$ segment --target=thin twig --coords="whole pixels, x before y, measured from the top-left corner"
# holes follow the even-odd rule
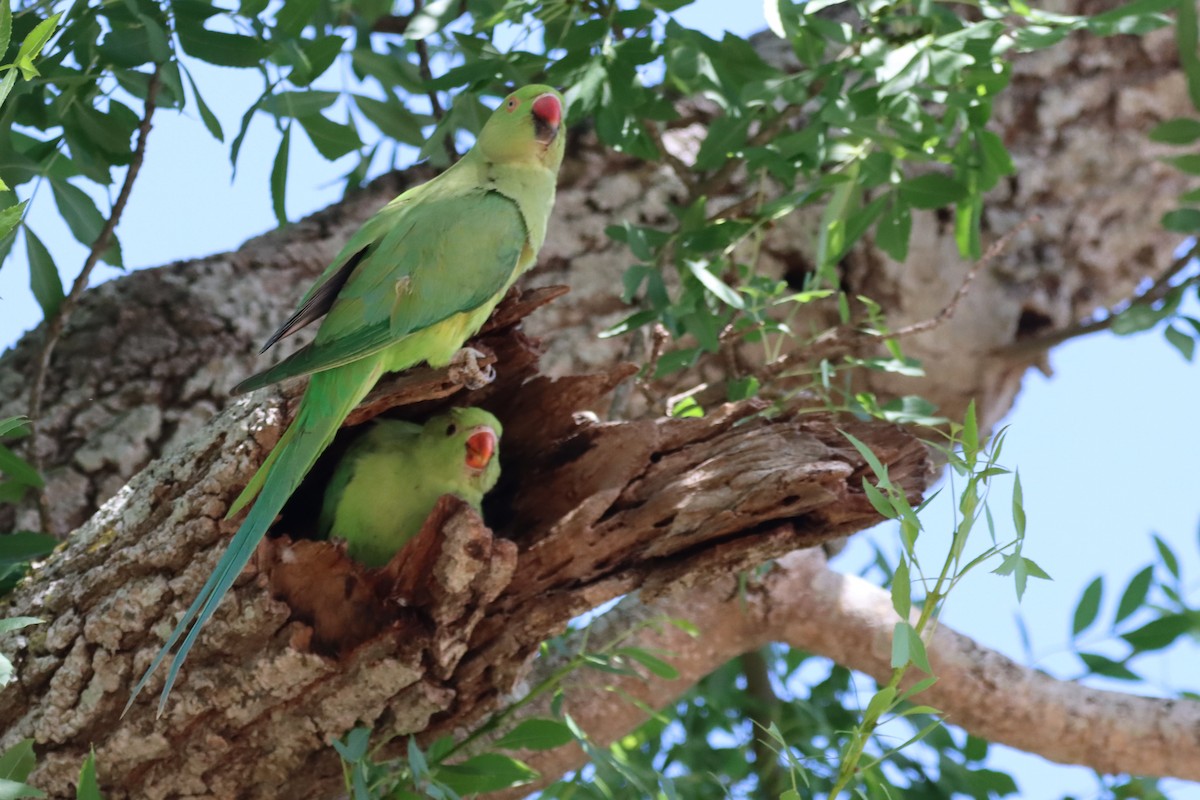
[[[90,276],[110,242],[122,215],[143,162],[147,138],[151,129],[151,120],[156,108],[157,95],[161,85],[160,76],[161,65],[157,65],[149,80],[142,119],[138,128],[138,137],[124,181],[110,213],[88,254],[81,271],[75,280],[70,291],[47,322],[44,340],[37,359],[29,396],[30,436],[27,441],[26,450],[34,467],[40,472],[43,465],[37,444],[45,384],[53,352],[65,328],[67,320],[88,287]],[[43,530],[50,532],[50,510],[47,496],[44,487],[38,494],[39,517]]]
[[[433,80],[427,43],[424,38],[415,40],[415,46],[418,56],[418,64],[419,74],[426,88]],[[427,87],[427,96],[431,105],[431,113],[438,124],[444,119],[446,112],[442,107],[436,90]],[[443,146],[451,163],[457,161],[459,157],[454,141],[453,132],[447,132],[443,139]],[[414,17],[421,12],[423,5],[423,0],[415,0],[413,12]]]
[[[1067,341],[1109,329],[1121,312],[1110,312],[1104,319],[1072,325],[1047,334],[1018,341],[996,350],[994,354],[1021,357],[1038,354]],[[1174,287],[1170,282],[1200,255],[1200,240],[1185,253],[1173,261],[1145,292],[1130,299],[1124,311],[1136,306],[1151,305],[1162,300]],[[1183,285],[1200,281],[1199,278],[1186,280]]]
[[[667,343],[670,339],[670,332],[660,323],[655,323],[650,332],[652,342],[648,361],[641,375],[635,379],[635,383],[652,410],[656,408],[661,398],[653,391],[651,384],[654,379],[658,364]]]

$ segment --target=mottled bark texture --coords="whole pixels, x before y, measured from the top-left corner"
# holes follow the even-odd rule
[[[396,733],[468,727],[512,690],[539,638],[558,631],[571,615],[627,592],[672,588],[679,608],[707,609],[722,590],[719,575],[869,524],[875,516],[858,492],[864,465],[827,418],[761,418],[752,403],[716,408],[703,420],[665,420],[630,401],[623,422],[601,423],[612,386],[624,377],[628,339],[597,340],[593,334],[627,313],[616,288],[631,257],[603,234],[613,222],[664,223],[680,188],[671,172],[598,149],[585,134],[571,143],[549,239],[527,285],[570,284],[571,294],[529,315],[522,333],[508,329],[491,335],[502,381],[476,395],[452,394],[443,374],[403,379],[372,401],[371,412],[402,403],[401,415],[419,416],[446,402],[483,402],[505,422],[504,480],[485,510],[491,531],[468,511],[447,507],[440,545],[422,550],[421,574],[361,575],[330,549],[316,551],[348,600],[386,606],[384,627],[329,634],[274,567],[313,545],[279,540],[263,551],[207,628],[161,721],[148,699],[119,721],[127,692],[210,570],[235,525],[222,520],[227,505],[277,438],[296,388],[273,389],[230,403],[227,390],[259,364],[256,348],[358,223],[405,184],[429,177],[419,169],[395,176],[299,224],[254,240],[232,253],[137,273],[90,291],[55,352],[39,445],[56,532],[72,537],[7,603],[4,614],[40,614],[49,624],[0,642],[15,658],[20,681],[0,693],[0,746],[33,735],[42,758],[36,781],[54,796],[65,796],[89,744],[95,744],[106,797],[319,796],[337,788],[337,764],[327,742],[358,722]],[[954,417],[974,397],[986,425],[1006,414],[1032,357],[1010,355],[1013,345],[1078,323],[1168,265],[1176,240],[1155,227],[1183,185],[1143,136],[1154,123],[1187,110],[1186,93],[1163,34],[1139,40],[1073,38],[1047,54],[1017,61],[1015,82],[997,109],[997,127],[1014,153],[1021,174],[993,192],[983,219],[987,235],[1000,235],[1034,212],[1041,216],[976,284],[950,322],[905,344],[930,372],[921,380],[872,375],[870,387],[884,396],[919,392]],[[933,212],[916,216],[910,259],[903,266],[864,246],[842,264],[844,287],[882,302],[893,326],[932,317],[956,291],[970,265],[957,257],[948,219]],[[1097,751],[1082,742],[1126,713],[1098,702],[1099,716],[1086,726],[1040,727],[1016,745],[1104,769],[1150,771],[1161,762],[1102,756],[1120,749],[1115,737]],[[796,281],[810,268],[813,218],[800,213],[777,224],[763,242],[760,269]],[[929,479],[923,452],[909,435],[888,426],[858,425],[852,431],[872,446],[915,499]],[[763,638],[714,611],[695,661],[676,664],[693,678]],[[0,360],[0,417],[23,412],[36,331]],[[982,716],[985,695],[942,696],[955,722],[1004,739]],[[811,621],[824,613],[821,597],[772,594],[771,612]],[[968,666],[990,687],[1031,677],[983,656]],[[686,162],[704,128],[698,121],[668,132],[667,141]],[[826,651],[843,663],[876,672],[870,634],[859,649]],[[279,527],[300,534],[309,487]],[[611,694],[595,705],[596,718],[619,718],[623,701]],[[0,520],[0,526],[37,527],[30,505]],[[1149,702],[1149,724],[1171,725],[1172,706]],[[1169,749],[1197,753],[1195,725]],[[819,651],[781,623],[767,631]],[[411,607],[394,603],[397,586],[423,598]],[[534,378],[536,347],[527,337],[542,337],[541,375]],[[1127,747],[1159,748],[1152,736]]]

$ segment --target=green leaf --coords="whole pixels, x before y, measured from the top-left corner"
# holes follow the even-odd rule
[[[415,778],[422,778],[429,774],[429,766],[428,761],[420,748],[417,744],[415,738],[410,736],[407,743],[406,753],[409,766]]]
[[[1156,534],[1152,536],[1156,547],[1164,565],[1167,569],[1177,580],[1181,577],[1179,563],[1177,558],[1167,543]]]
[[[535,718],[523,721],[494,743],[494,747],[501,749],[526,750],[540,751],[552,749],[574,741],[574,737],[566,723],[551,719]]]
[[[1160,220],[1163,228],[1170,231],[1188,234],[1200,231],[1200,209],[1188,208],[1182,208],[1165,213]]]
[[[1019,551],[1005,556],[1000,566],[993,570],[993,574],[1004,576],[1013,575],[1016,593],[1019,601],[1023,598],[1029,577],[1047,580],[1051,580],[1050,576],[1032,560],[1024,557]]]
[[[1162,122],[1150,131],[1148,135],[1152,141],[1164,143],[1181,145],[1193,142],[1200,138],[1200,120],[1180,117]]]
[[[268,95],[264,101],[263,108],[270,113],[280,118],[297,118],[310,116],[315,114],[331,105],[339,96],[337,92],[314,90],[283,91]]]
[[[320,0],[284,0],[283,8],[276,14],[276,25],[272,36],[279,38],[293,38],[298,36],[309,23],[320,4]]]
[[[1082,595],[1074,613],[1072,627],[1073,638],[1077,636],[1096,621],[1103,593],[1103,576],[1094,579],[1087,587]]]
[[[19,798],[42,798],[46,797],[45,793],[33,787],[27,785],[23,783],[0,778],[0,800],[16,800]]]
[[[867,707],[864,712],[864,717],[877,720],[892,707],[896,697],[896,689],[890,686],[884,686],[873,695],[869,701]]]
[[[1014,476],[1014,483],[1012,497],[1012,514],[1014,525],[1018,538],[1024,539],[1026,527],[1026,516],[1023,504],[1023,491],[1018,469]]]
[[[702,170],[714,169],[729,160],[737,158],[737,152],[745,145],[750,121],[747,117],[725,115],[715,119],[709,124],[707,132],[694,161],[694,168]]]
[[[96,774],[94,748],[89,753],[82,766],[76,792],[76,800],[103,800]]]
[[[1140,681],[1141,677],[1127,668],[1124,664],[1115,661],[1105,656],[1089,653],[1078,653],[1079,657],[1091,672],[1095,674],[1121,680]]]
[[[937,209],[957,203],[967,196],[967,190],[964,184],[954,178],[938,173],[929,173],[905,181],[900,184],[899,191],[902,198],[913,207],[924,209]]]
[[[17,416],[0,420],[0,439],[6,436],[13,432],[28,425],[28,418],[23,416]],[[27,435],[28,431],[27,429],[22,435]]]
[[[900,262],[906,260],[907,256],[912,223],[911,213],[908,206],[897,197],[878,221],[875,240],[876,244],[893,259]]]
[[[1164,335],[1168,342],[1174,346],[1180,353],[1186,361],[1192,362],[1195,352],[1195,340],[1188,334],[1172,326],[1167,326],[1164,330]]]
[[[1154,327],[1164,318],[1165,313],[1145,304],[1135,303],[1117,315],[1113,320],[1110,327],[1114,334],[1123,336],[1144,331]]]
[[[741,295],[709,270],[710,261],[704,260],[683,259],[683,264],[691,274],[695,277],[715,296],[725,304],[739,310],[745,308],[745,302]]]
[[[925,650],[924,644],[915,628],[906,621],[900,621],[894,626],[891,666],[897,669],[901,668],[910,663],[928,673],[932,673]]]
[[[1180,0],[1176,5],[1176,14],[1175,33],[1180,65],[1187,79],[1188,92],[1194,109],[1200,109],[1200,54],[1197,49],[1200,44],[1200,34],[1198,34],[1197,10],[1194,2],[1187,0]]]
[[[17,70],[10,70],[0,83],[0,105],[2,105],[9,95],[15,83],[18,74]]]
[[[265,92],[259,99],[246,110],[242,117],[239,129],[231,145],[230,154],[231,165],[233,166],[235,175],[241,147],[247,134],[250,125],[256,113],[269,96],[269,92]]]
[[[969,464],[973,465],[977,459],[980,447],[980,438],[977,417],[977,410],[973,399],[969,403],[964,415],[964,420],[961,435],[961,445],[964,459]]]
[[[907,559],[901,559],[895,571],[892,581],[891,595],[893,607],[901,618],[907,620],[911,611],[911,583],[909,566]]]
[[[896,519],[899,515],[892,502],[874,485],[870,481],[865,475],[862,479],[863,490],[869,501],[876,511],[884,517],[888,519]]]
[[[25,738],[6,750],[0,757],[0,778],[11,781],[22,782],[26,780],[36,766],[36,758],[33,748],[34,742],[33,738]]]
[[[255,37],[239,34],[214,31],[204,28],[201,20],[191,19],[184,15],[177,15],[177,33],[180,44],[187,54],[206,62],[219,66],[242,68],[259,67],[273,49],[265,42]]]
[[[224,136],[222,128],[218,119],[201,95],[189,71],[184,71],[192,91],[193,97],[196,102],[203,124],[212,136],[219,141],[224,142]]]
[[[363,144],[354,126],[333,122],[319,113],[297,119],[319,153],[328,160],[332,161],[362,148]]]
[[[1162,649],[1172,644],[1181,636],[1191,631],[1193,627],[1192,621],[1187,614],[1171,614],[1152,621],[1135,630],[1120,636],[1138,652],[1147,652]]]
[[[31,290],[43,311],[45,318],[49,319],[56,314],[65,297],[59,273],[51,255],[44,245],[31,229],[26,227],[25,232],[26,246],[30,269]]]
[[[451,765],[440,765],[435,772],[437,778],[453,790],[461,794],[471,794],[491,792],[530,782],[537,777],[537,773],[519,760],[494,753],[486,753],[474,757],[465,762]]]
[[[28,203],[28,199],[10,207],[0,210],[0,239],[7,237],[21,220],[23,213]]]
[[[6,55],[11,38],[12,26],[12,15],[11,2],[0,3],[0,57]],[[15,74],[15,69],[9,71]]]
[[[342,759],[350,763],[358,762],[366,755],[371,729],[366,727],[358,727],[348,732],[342,739],[333,741],[333,747]]]
[[[1190,154],[1166,158],[1164,160],[1184,172],[1193,175],[1200,175],[1200,154]]]
[[[336,35],[328,35],[309,40],[302,40],[295,47],[296,65],[287,76],[289,82],[298,87],[307,86],[327,71],[340,54],[347,39]]]
[[[0,535],[0,566],[9,566],[23,564],[48,555],[58,545],[58,540],[52,535],[27,531],[19,531],[4,535]]]
[[[37,488],[43,487],[44,483],[42,478],[34,467],[14,453],[7,447],[0,445],[0,474],[8,477],[20,484]]]
[[[422,146],[425,142],[421,119],[390,95],[387,102],[356,94],[353,99],[360,112],[386,136],[399,142],[416,147]]]
[[[1153,579],[1153,566],[1147,566],[1135,575],[1130,581],[1120,599],[1114,623],[1119,623],[1130,616],[1141,607],[1147,595]]]
[[[14,62],[25,71],[22,64],[30,61],[40,55],[43,49],[54,33],[62,13],[57,13],[38,23],[22,42]],[[38,74],[34,69],[33,76]],[[27,79],[32,76],[26,75]]]
[[[44,624],[44,620],[35,617],[27,616],[19,616],[0,619],[0,634],[12,632],[36,624]]]
[[[77,241],[90,248],[96,242],[105,223],[104,218],[89,195],[79,188],[63,179],[50,177],[51,187],[57,207]],[[106,262],[117,267],[121,266],[120,251],[114,235],[113,242],[102,256]]]
[[[289,124],[284,130],[280,144],[273,165],[270,176],[270,185],[272,205],[278,224],[282,226],[287,224],[287,218],[285,204],[288,159],[291,126]]]
[[[888,476],[886,468],[870,448],[851,434],[843,430],[838,431],[850,442],[871,468],[878,481],[880,488],[885,489],[893,488]]]
[[[679,672],[675,667],[641,648],[628,647],[616,650],[615,654],[620,655],[638,662],[657,677],[667,680],[675,680],[679,678]]]

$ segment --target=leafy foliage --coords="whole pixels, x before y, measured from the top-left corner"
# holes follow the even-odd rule
[[[1111,620],[1104,632],[1100,624],[1104,595],[1104,579],[1098,576],[1084,590],[1075,608],[1071,630],[1072,649],[1081,662],[1087,674],[1125,681],[1146,681],[1145,676],[1135,671],[1132,662],[1141,656],[1162,651],[1187,638],[1200,639],[1200,612],[1193,608],[1177,555],[1162,538],[1153,534],[1152,539],[1158,555],[1157,561],[1140,568],[1123,588]],[[1098,651],[1098,645],[1120,656],[1111,657]]]

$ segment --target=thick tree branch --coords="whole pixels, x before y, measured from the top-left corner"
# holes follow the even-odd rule
[[[588,642],[595,649],[606,644],[605,631],[619,632],[642,620],[681,618],[697,623],[702,634],[694,639],[670,624],[644,628],[625,645],[657,649],[674,654],[668,659],[682,677],[672,682],[647,674],[640,677],[615,676],[598,684],[593,673],[568,682],[564,708],[598,744],[607,745],[645,721],[645,714],[621,696],[629,695],[655,708],[663,707],[730,658],[774,640],[811,652],[885,682],[890,676],[891,636],[897,618],[889,593],[864,580],[828,569],[821,549],[807,549],[782,557],[769,575],[742,594],[733,575],[652,599],[626,601]],[[1095,689],[1020,665],[945,626],[939,626],[927,648],[938,682],[916,700],[944,711],[947,720],[980,737],[1059,762],[1086,766],[1103,773],[1123,773],[1200,780],[1200,701],[1153,698]],[[549,781],[583,764],[583,755],[571,746],[527,755],[527,761]],[[546,715],[547,703],[532,703],[521,716]],[[547,663],[530,676],[531,684],[552,665]],[[524,787],[500,797],[520,797],[532,787]]]

